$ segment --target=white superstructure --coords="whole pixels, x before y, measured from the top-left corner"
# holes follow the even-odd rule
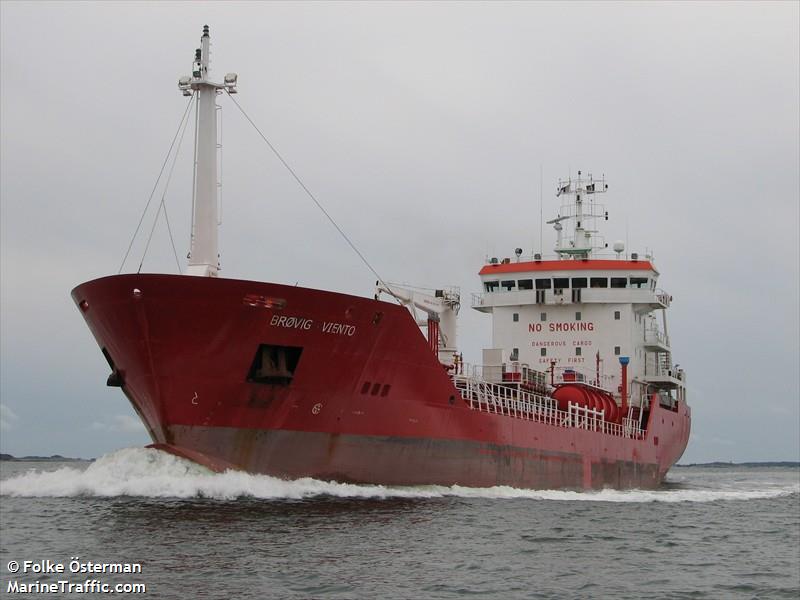
[[[657,392],[662,403],[669,404],[684,400],[685,374],[673,361],[667,330],[666,312],[673,298],[658,287],[659,273],[650,256],[623,255],[625,245],[618,241],[612,246],[616,256],[601,256],[607,245],[598,234],[597,220],[608,220],[608,214],[595,200],[597,194],[604,193],[608,187],[605,181],[582,176],[579,171],[578,178],[560,182],[557,195],[566,199],[557,217],[549,222],[557,231],[556,256],[546,258],[536,254],[527,260],[521,260],[521,250],[517,249],[515,258],[490,258],[480,272],[483,292],[473,296],[473,309],[492,314],[494,356],[501,357],[503,364],[519,363],[538,370],[551,370],[554,383],[577,380],[607,390],[619,399],[622,391],[620,358],[628,357],[628,396],[635,407]]]

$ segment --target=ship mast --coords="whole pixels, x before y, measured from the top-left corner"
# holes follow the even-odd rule
[[[179,88],[185,96],[197,95],[197,124],[195,156],[195,175],[191,239],[187,275],[216,277],[219,269],[218,233],[218,192],[217,157],[218,141],[216,96],[224,90],[230,93],[236,93],[237,76],[233,73],[226,74],[223,85],[209,80],[210,46],[209,26],[205,25],[201,41],[201,47],[196,50],[191,75],[179,79]]]

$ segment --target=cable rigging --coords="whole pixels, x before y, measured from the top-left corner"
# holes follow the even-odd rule
[[[166,209],[165,200],[166,193],[168,188],[188,123],[187,119],[195,94],[193,93],[187,104],[151,192],[118,270],[118,275],[122,271],[132,248],[165,170],[177,141],[178,147],[173,158],[157,213],[154,219],[137,272],[140,272],[150,244],[159,215],[163,209],[172,247],[178,269],[180,273],[180,265]],[[327,210],[275,147],[231,94],[226,90],[227,95],[305,193],[323,214],[363,263],[384,287],[388,287],[385,281]],[[194,192],[192,199],[194,203]]]
[[[174,239],[168,217],[165,201],[166,196],[184,137],[189,122],[189,118],[184,118],[182,124],[183,126],[175,153],[174,153],[172,162],[165,184],[158,210],[154,218],[153,223],[137,272],[140,273],[158,221],[159,215],[163,209],[166,224],[177,267],[179,274],[181,271],[180,263],[175,245]]]
[[[184,126],[184,121],[191,107],[194,96],[191,96],[187,104],[177,129],[171,143],[149,197],[127,249],[117,273],[120,274],[129,255],[132,247],[154,196],[158,185],[164,172],[167,163],[172,153],[173,148]]]
[[[228,96],[233,102],[246,119],[252,126],[278,159],[288,171],[306,194],[315,204],[366,266],[376,277],[381,284],[386,285],[383,279],[359,250],[311,191],[307,187],[296,173],[283,157],[257,126],[232,95],[226,90]]]

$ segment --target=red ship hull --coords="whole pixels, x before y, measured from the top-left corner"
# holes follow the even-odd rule
[[[442,484],[482,487],[500,485],[529,488],[656,487],[685,450],[690,430],[690,409],[681,402],[674,411],[651,403],[644,440],[549,424],[475,410],[460,395],[405,307],[348,295],[275,284],[213,278],[160,275],[119,275],[86,282],[71,293],[113,369],[112,382],[120,385],[148,429],[154,445],[217,470],[231,468],[286,478],[312,477],[325,480],[392,485]],[[298,357],[290,381],[264,383],[250,377],[260,346],[290,348]]]

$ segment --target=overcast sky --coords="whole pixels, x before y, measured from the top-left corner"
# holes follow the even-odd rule
[[[609,178],[607,240],[628,238],[630,250],[653,250],[662,286],[675,297],[669,316],[674,359],[687,370],[694,432],[682,462],[718,460],[800,460],[798,287],[800,46],[798,3],[342,3],[0,3],[0,69],[2,300],[0,399],[0,451],[18,454],[100,455],[117,448],[149,443],[143,427],[119,390],[105,387],[108,367],[68,294],[76,284],[117,271],[187,102],[176,89],[178,77],[188,74],[204,23],[212,28],[212,74],[239,73],[239,101],[386,280],[433,286],[458,285],[466,299],[480,288],[477,273],[487,256],[509,256],[518,245],[528,253],[539,247],[539,191],[542,170],[545,219],[556,214],[555,181],[580,169]],[[223,223],[220,234],[223,276],[275,281],[371,296],[374,279],[229,102],[223,97]],[[187,134],[166,198],[179,255],[187,252],[191,186],[190,139]],[[458,331],[467,361],[479,362],[481,348],[490,346],[489,317],[464,308]],[[142,271],[177,271],[164,223],[159,222]],[[142,257],[144,235],[140,235],[124,271],[136,270]],[[546,229],[545,252],[554,240]]]

